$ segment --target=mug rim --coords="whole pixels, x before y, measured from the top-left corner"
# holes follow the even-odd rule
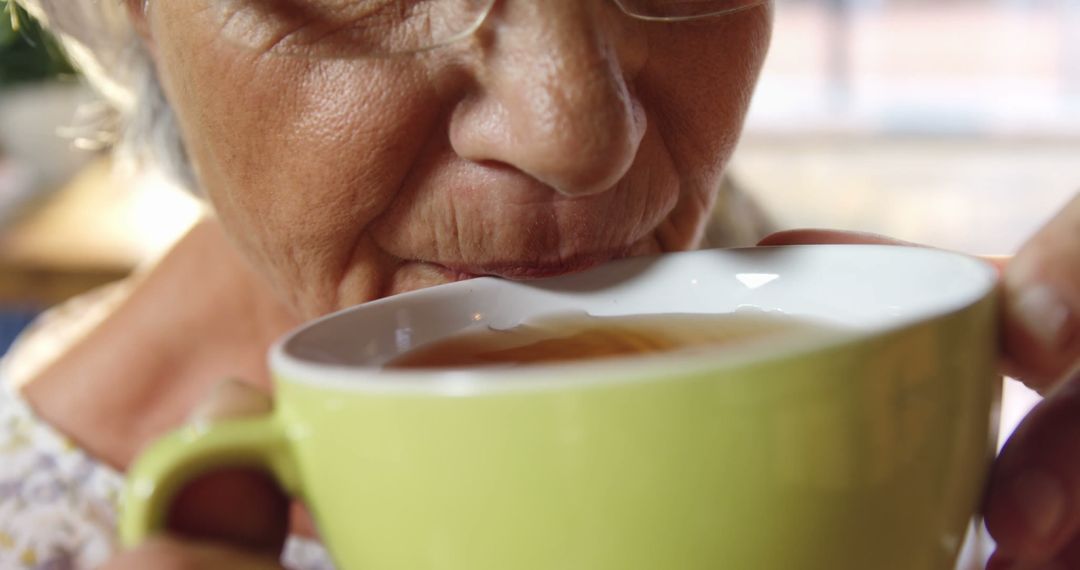
[[[287,333],[272,345],[269,355],[269,366],[275,383],[298,384],[317,388],[350,392],[461,396],[585,387],[662,380],[675,376],[691,376],[707,372],[721,372],[771,361],[782,361],[801,356],[863,343],[973,309],[993,296],[998,282],[998,271],[989,262],[973,256],[939,249],[901,245],[861,244],[819,244],[697,250],[620,259],[584,272],[532,281],[538,283],[572,279],[621,264],[645,263],[655,259],[693,255],[708,251],[739,253],[771,250],[842,249],[905,251],[911,254],[954,258],[957,265],[968,265],[972,291],[960,300],[926,314],[898,317],[885,323],[857,328],[840,327],[823,338],[798,336],[767,343],[754,343],[718,352],[679,351],[631,355],[599,359],[533,364],[511,368],[498,366],[462,368],[399,369],[319,362],[288,353],[290,344],[303,333],[346,314],[368,310],[378,305],[406,303],[412,299],[441,294],[480,284],[498,287],[521,283],[492,277],[482,277],[415,290],[342,309],[303,324]]]

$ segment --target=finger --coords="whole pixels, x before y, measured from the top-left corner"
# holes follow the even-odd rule
[[[178,493],[167,516],[167,526],[171,531],[189,539],[221,541],[267,555],[278,555],[288,534],[290,501],[271,476],[261,470],[244,468],[220,470],[194,480]],[[272,400],[268,394],[242,381],[231,379],[219,383],[207,398],[190,414],[189,423],[202,423],[231,418],[255,416],[271,412]]]
[[[1034,408],[1009,439],[994,466],[985,504],[986,525],[997,543],[1001,555],[1029,563],[1037,563],[1049,560],[1075,538],[1080,530],[1080,376],[1074,376]]]
[[[836,244],[866,244],[889,245],[917,245],[910,242],[903,241],[872,233],[843,231],[820,229],[797,229],[773,233],[763,239],[758,245],[763,246],[795,245]]]
[[[1075,539],[1046,562],[1030,562],[1019,560],[1000,551],[994,553],[986,565],[986,570],[1072,570],[1080,567],[1080,539]]]
[[[232,469],[215,472],[195,480],[178,493],[167,516],[167,526],[171,532],[189,539],[224,542],[266,555],[275,556],[280,553],[288,534],[290,500],[280,489],[274,479],[264,472],[252,469]]]
[[[998,271],[999,275],[1003,274],[1007,266],[1014,257],[1011,255],[980,255],[980,258],[990,263]]]
[[[1080,357],[1080,220],[1080,194],[1023,246],[1004,272],[1005,318],[1004,349],[1011,368],[1030,386],[1036,389],[1045,390],[1072,368]]]
[[[102,566],[102,570],[282,570],[274,558],[216,544],[187,541],[164,537],[150,539],[138,547],[121,553]]]

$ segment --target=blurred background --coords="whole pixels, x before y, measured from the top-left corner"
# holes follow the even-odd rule
[[[25,12],[0,0],[0,355],[20,331],[39,312],[66,299],[128,275],[140,263],[152,258],[187,229],[200,214],[200,206],[191,198],[152,173],[139,173],[129,166],[115,163],[109,155],[109,141],[91,128],[105,109],[72,69],[57,44]]]
[[[774,40],[742,141],[730,170],[734,183],[759,200],[780,228],[812,226],[871,231],[970,253],[1011,254],[1080,187],[1080,0],[778,0]],[[26,17],[16,32],[6,12],[0,20],[0,353],[35,313],[80,292],[119,278],[161,251],[200,215],[199,205],[160,177],[119,167],[108,156],[107,143],[72,128],[100,109],[49,39]],[[1004,435],[1037,398],[1010,382],[1004,414]]]
[[[781,226],[823,226],[868,230],[972,253],[1011,253],[1080,186],[1080,3],[1075,0],[779,0],[773,45],[733,171],[742,184],[760,197]]]

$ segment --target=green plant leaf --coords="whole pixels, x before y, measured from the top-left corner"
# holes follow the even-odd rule
[[[0,0],[3,5],[3,13],[0,19],[0,89],[27,82],[39,81],[74,72],[64,57],[56,41],[36,22],[24,11],[10,1]]]

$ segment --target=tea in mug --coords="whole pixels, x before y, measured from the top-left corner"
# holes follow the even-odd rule
[[[837,329],[835,325],[788,315],[759,312],[739,312],[724,314],[691,314],[679,313],[599,317],[582,314],[544,318],[503,330],[487,329],[460,333],[408,351],[386,363],[386,368],[464,368],[484,366],[516,366],[618,357],[714,347],[727,349],[802,336],[824,334]]]

